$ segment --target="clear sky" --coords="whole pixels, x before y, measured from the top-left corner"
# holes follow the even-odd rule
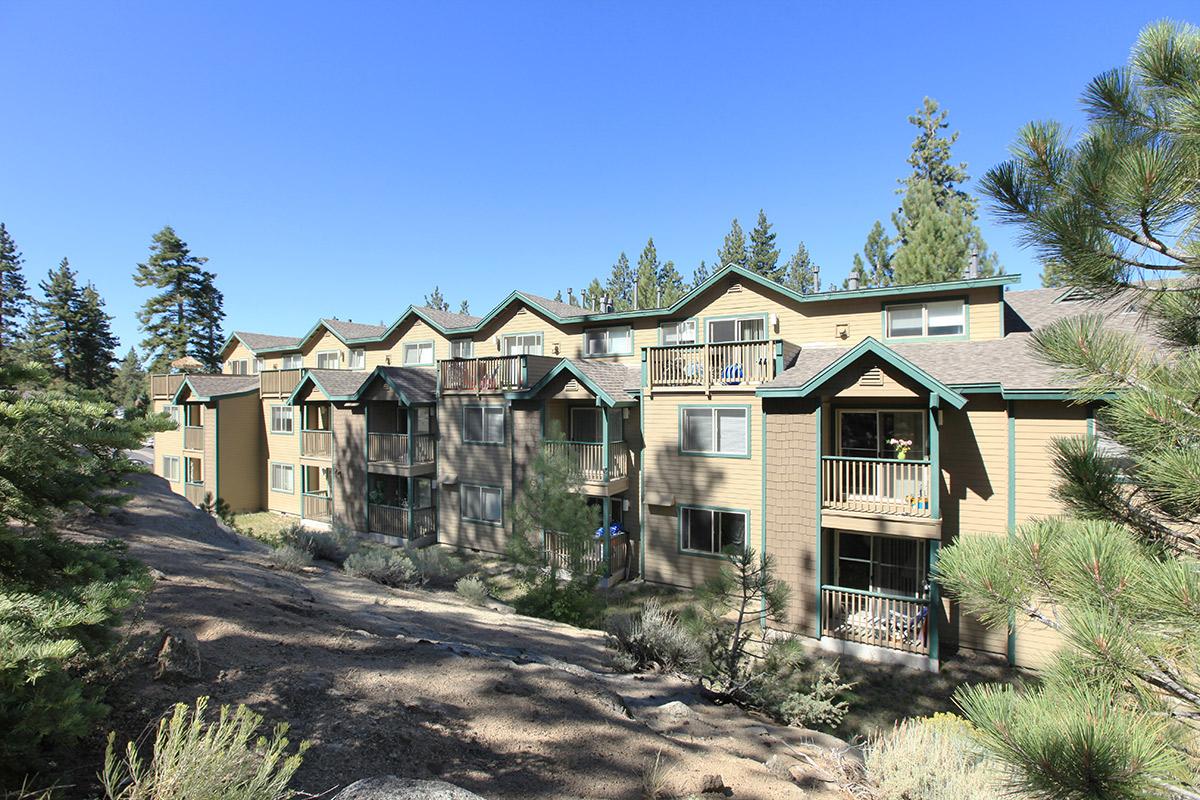
[[[220,277],[230,329],[299,335],[321,315],[388,323],[438,283],[455,310],[463,297],[481,314],[514,288],[550,295],[606,273],[622,249],[635,259],[649,235],[686,276],[702,258],[711,262],[734,216],[749,230],[760,206],[774,223],[785,259],[803,239],[829,279],[841,279],[875,218],[888,219],[913,135],[906,118],[928,94],[950,109],[952,127],[962,133],[955,153],[976,177],[1003,157],[1017,127],[1029,119],[1054,117],[1079,126],[1078,96],[1090,76],[1123,63],[1141,25],[1163,16],[1198,22],[1196,1],[984,3],[435,3],[55,2],[0,2],[0,72],[4,77],[0,154],[0,215],[24,252],[31,280],[41,279],[64,255],[106,298],[124,347],[141,338],[133,314],[147,294],[130,280],[155,231],[169,222]],[[984,211],[983,233],[1006,267],[1037,286],[1038,266]]]

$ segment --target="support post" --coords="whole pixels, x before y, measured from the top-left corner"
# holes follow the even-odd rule
[[[942,614],[942,607],[940,597],[940,586],[934,577],[940,549],[940,542],[931,539],[929,543],[928,567],[930,576],[929,609],[926,622],[929,626],[929,658],[935,663],[939,661],[939,631]]]
[[[931,394],[929,398],[929,441],[930,483],[929,490],[930,514],[932,519],[940,519],[940,455],[939,400],[937,395]]]
[[[818,397],[815,412],[815,482],[815,559],[816,563],[815,574],[815,635],[818,640],[822,637],[823,626],[822,589],[824,562],[823,550],[822,505],[823,489],[822,485],[823,473],[823,441],[822,400]]]
[[[601,405],[601,424],[602,446],[602,477],[607,492],[607,487],[610,477],[610,456],[609,433],[609,409]]]

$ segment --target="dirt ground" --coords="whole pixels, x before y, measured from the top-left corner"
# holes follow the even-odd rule
[[[312,742],[295,782],[304,792],[323,793],[368,776],[438,777],[495,800],[526,798],[639,798],[646,764],[660,759],[670,795],[698,794],[706,776],[721,775],[729,797],[764,800],[843,797],[831,782],[827,759],[841,749],[839,741],[817,733],[778,727],[733,708],[713,705],[698,698],[688,684],[670,676],[625,676],[610,671],[601,633],[467,605],[451,593],[396,591],[348,576],[325,564],[312,573],[292,574],[270,568],[263,544],[231,534],[177,496],[156,476],[136,476],[131,504],[109,517],[82,519],[71,528],[74,535],[121,538],[133,554],[157,571],[154,590],[129,624],[129,653],[106,700],[113,708],[107,727],[124,739],[142,738],[172,703],[209,695],[214,703],[247,703],[270,722],[288,721],[293,739]],[[199,679],[155,680],[154,652],[164,629],[189,631],[198,641],[203,668]],[[76,785],[65,796],[86,796],[102,756],[103,738],[98,735],[62,782]]]

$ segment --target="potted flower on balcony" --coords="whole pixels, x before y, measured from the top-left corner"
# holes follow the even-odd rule
[[[905,460],[913,444],[912,440],[897,438],[894,437],[886,441],[886,443],[894,448],[895,456],[897,460]]]

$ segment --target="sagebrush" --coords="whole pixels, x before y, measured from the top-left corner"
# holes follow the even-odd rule
[[[420,582],[420,573],[406,552],[379,545],[369,545],[361,548],[346,559],[342,568],[350,575],[361,577],[386,586],[397,587],[409,586]]]
[[[269,561],[278,568],[288,571],[299,572],[313,564],[313,558],[310,552],[293,544],[282,544],[272,549],[268,557]]]
[[[871,740],[866,749],[866,766],[877,800],[992,800],[1003,797],[1021,797],[1010,793],[999,767],[973,739],[971,726],[966,720],[951,714],[938,714],[933,717],[901,721],[891,730]]]
[[[483,605],[487,602],[489,595],[487,587],[483,580],[476,576],[466,576],[458,580],[455,584],[455,591],[462,598],[475,605]]]
[[[627,671],[639,671],[657,669],[694,674],[700,664],[701,650],[697,641],[681,624],[677,616],[664,608],[658,599],[650,597],[637,614],[613,616],[608,622],[609,645],[615,652],[615,660],[618,666]]]

